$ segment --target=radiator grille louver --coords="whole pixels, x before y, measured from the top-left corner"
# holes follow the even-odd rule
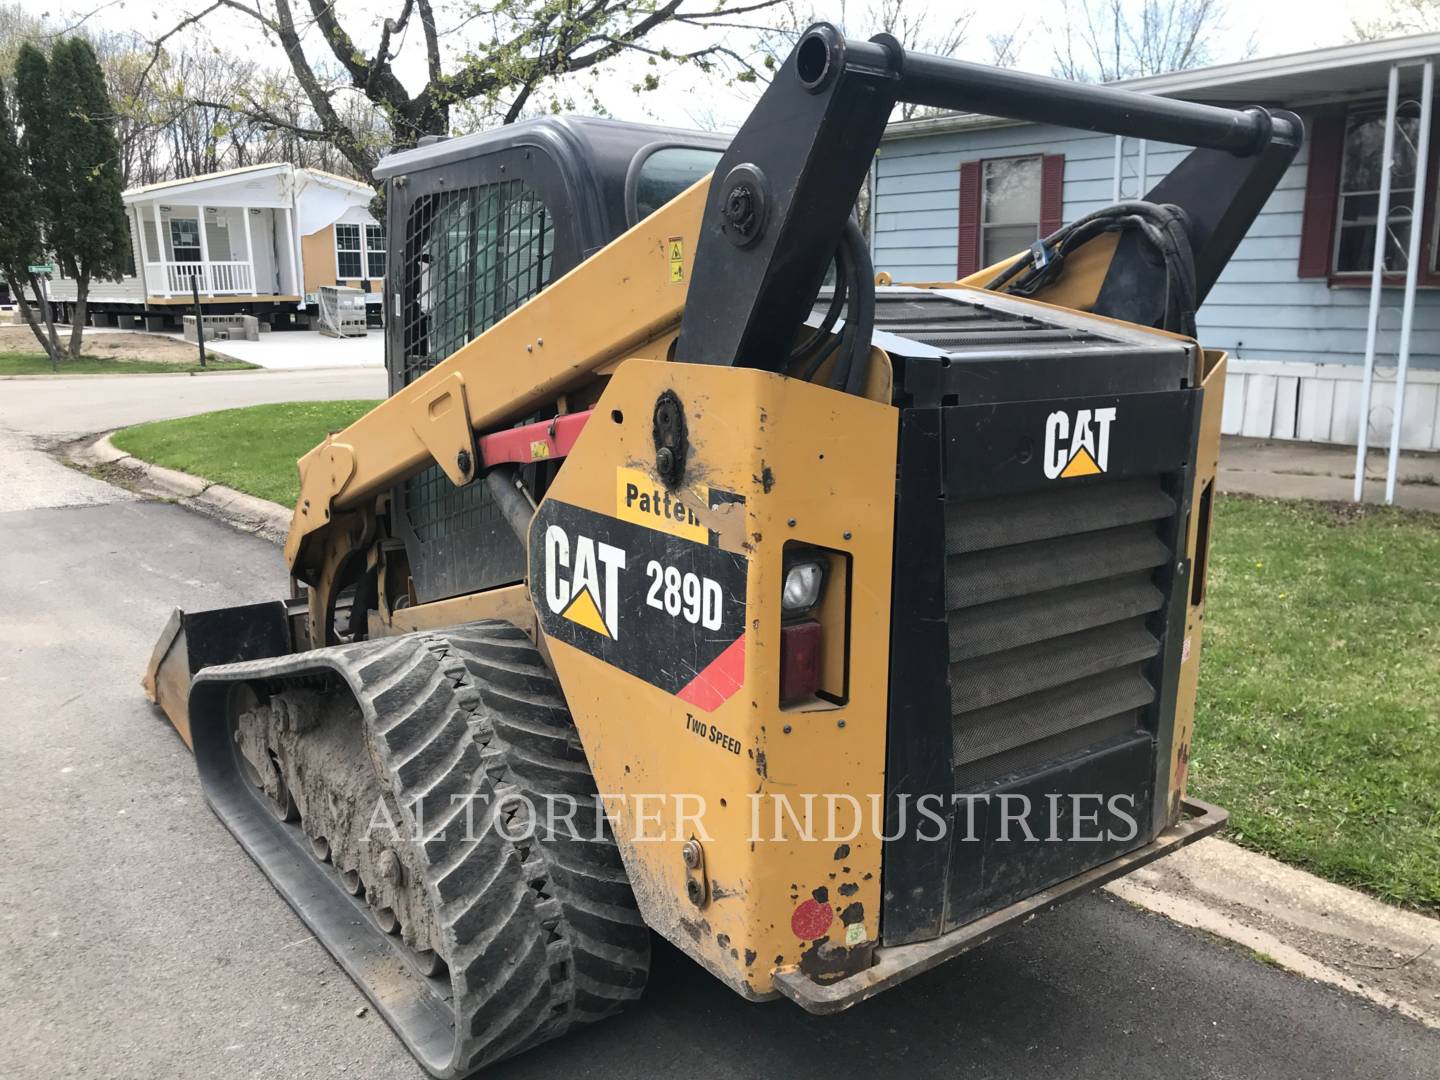
[[[1134,731],[1155,694],[1142,669],[1161,647],[1150,621],[1165,603],[1152,574],[1172,557],[1158,527],[1176,512],[1175,502],[1152,476],[953,504],[946,508],[946,603],[949,631],[953,756],[957,786],[979,784]]]

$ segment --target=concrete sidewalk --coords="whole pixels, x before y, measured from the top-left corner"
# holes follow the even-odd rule
[[[1335,445],[1226,436],[1222,440],[1218,483],[1220,491],[1278,498],[1350,501],[1353,495],[1355,448]],[[1440,512],[1440,454],[1407,452],[1401,454],[1396,495],[1396,506]],[[1372,450],[1366,461],[1365,502],[1382,504],[1387,460],[1384,450]]]
[[[357,367],[382,368],[384,363],[384,332],[377,328],[362,337],[335,338],[310,330],[273,331],[261,334],[257,341],[235,340],[207,341],[207,350],[274,370],[316,370],[328,368]]]

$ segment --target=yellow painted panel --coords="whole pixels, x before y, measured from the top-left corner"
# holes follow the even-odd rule
[[[1215,480],[1220,448],[1220,429],[1227,365],[1226,353],[1210,350],[1203,354],[1204,375],[1201,384],[1204,391],[1186,551],[1192,574],[1187,600],[1185,635],[1182,645],[1182,659],[1178,682],[1170,775],[1169,810],[1171,822],[1177,820],[1185,792],[1195,716],[1195,707],[1204,623],[1204,596],[1194,603],[1194,577],[1208,558],[1208,552],[1201,548],[1202,504],[1201,495]]]
[[[663,489],[654,470],[652,422],[657,396],[671,389],[682,402],[691,445],[685,476],[676,496],[699,508],[702,526],[716,533],[720,547],[746,556],[743,685],[709,713],[559,638],[544,637],[601,791],[627,797],[612,801],[612,819],[643,916],[651,926],[748,998],[771,994],[775,970],[796,965],[807,971],[864,966],[877,939],[881,904],[881,844],[868,827],[870,798],[883,799],[897,411],[891,406],[751,369],[672,364],[632,359],[621,364],[540,509],[558,502],[617,519],[617,467],[638,472]],[[850,555],[850,676],[848,701],[782,709],[779,704],[782,562],[786,541],[814,544]],[[692,833],[701,839],[710,898],[702,907],[688,899],[681,844]],[[841,844],[828,832],[826,796],[836,796],[837,824],[846,832],[856,823],[847,798],[861,808],[867,826]],[[813,796],[810,839],[772,798],[781,795],[803,816],[805,795]],[[745,503],[711,510],[701,487],[740,495]],[[797,936],[791,921],[803,907],[797,926],[816,916],[828,924],[820,935]],[[702,832],[674,820],[675,811],[698,808],[703,799]],[[826,650],[845,648],[843,633],[826,637]],[[775,840],[775,809],[784,826]]]

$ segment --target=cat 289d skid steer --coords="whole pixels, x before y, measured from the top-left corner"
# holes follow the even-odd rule
[[[601,121],[546,119],[402,151],[383,162],[391,256],[385,291],[390,398],[299,460],[301,491],[284,551],[295,585],[287,600],[171,618],[146,681],[192,749],[212,809],[433,1075],[461,1076],[614,1011],[643,991],[653,929],[749,1000],[782,996],[817,1014],[848,1008],[1027,917],[1215,830],[1225,813],[1185,798],[1225,357],[1195,344],[1195,312],[1301,144],[1296,116],[1157,99],[913,54],[888,37],[858,42],[821,23],[807,30],[733,140]],[[966,280],[895,285],[876,270],[851,214],[898,100],[1194,146],[1148,196],[1092,213]]]

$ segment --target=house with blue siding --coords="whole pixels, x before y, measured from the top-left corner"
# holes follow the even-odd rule
[[[1419,166],[1422,63],[1440,53],[1440,33],[1349,45],[1126,81],[1125,89],[1217,104],[1291,109],[1305,120],[1307,141],[1197,315],[1201,342],[1230,354],[1223,429],[1228,434],[1354,444],[1358,436],[1373,284],[1379,297],[1368,427],[1370,445],[1385,445],[1392,425],[1411,228],[1421,229],[1401,435],[1404,449],[1440,449],[1440,221],[1436,197],[1438,137],[1429,140],[1428,166]],[[1188,148],[962,113],[891,123],[874,165],[870,236],[875,266],[899,283],[953,281],[1021,250],[1060,226],[1119,199],[1142,197],[1182,159]],[[1386,127],[1392,138],[1389,210],[1384,230],[1377,226]],[[1398,69],[1397,107],[1386,109],[1391,67]],[[1377,270],[1374,247],[1381,236],[1386,247]]]

